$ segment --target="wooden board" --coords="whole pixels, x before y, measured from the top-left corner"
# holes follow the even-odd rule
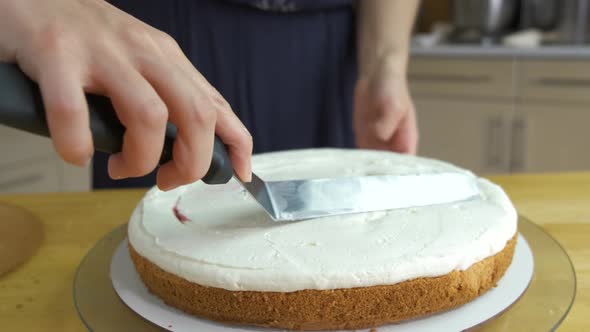
[[[0,276],[16,268],[34,255],[41,244],[43,237],[43,225],[38,218],[22,208],[6,204],[0,204]]]

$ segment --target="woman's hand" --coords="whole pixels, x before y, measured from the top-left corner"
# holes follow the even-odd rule
[[[415,154],[417,149],[418,139],[418,133],[416,117],[414,106],[408,90],[405,67],[398,66],[385,62],[379,66],[367,77],[360,77],[356,84],[354,100],[354,127],[357,146],[361,148],[387,150],[404,153]]]
[[[417,149],[418,135],[415,110],[408,90],[406,74],[408,59],[411,30],[418,6],[419,0],[365,0],[357,2],[357,25],[359,76],[355,89],[354,112],[354,127],[357,145],[362,148],[390,150],[398,152],[415,154]]]
[[[163,145],[166,121],[170,121],[177,126],[178,132],[173,151],[173,160],[161,167],[158,172],[157,182],[159,187],[165,190],[196,181],[205,175],[211,160],[215,132],[227,146],[236,172],[242,179],[248,181],[251,173],[252,140],[247,130],[235,115],[226,101],[193,66],[170,36],[145,24],[102,0],[5,0],[0,3],[0,60],[17,63],[40,86],[52,140],[57,151],[66,162],[83,166],[90,162],[94,150],[89,124],[88,109],[83,92],[106,95],[111,99],[121,122],[126,128],[122,152],[110,157],[108,167],[110,177],[117,179],[144,176],[156,168]]]

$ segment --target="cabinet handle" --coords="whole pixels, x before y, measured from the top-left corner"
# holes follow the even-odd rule
[[[503,120],[501,116],[497,115],[498,116],[493,116],[488,119],[487,128],[487,142],[486,165],[490,168],[499,168],[503,167],[504,162],[503,153],[503,139],[502,134],[503,130]]]
[[[9,189],[37,182],[43,179],[43,175],[41,174],[28,174],[23,176],[7,180],[8,181],[0,182],[0,190],[4,191]]]
[[[573,87],[590,87],[590,79],[580,78],[539,78],[531,81],[533,85],[536,85],[548,87],[570,88]]]
[[[510,157],[510,171],[517,172],[524,171],[525,167],[526,134],[527,128],[525,119],[521,117],[516,117],[512,122],[512,143]]]
[[[461,83],[483,83],[491,81],[491,77],[484,75],[464,75],[442,74],[409,74],[409,81],[418,81],[422,82],[426,81],[435,82]]]

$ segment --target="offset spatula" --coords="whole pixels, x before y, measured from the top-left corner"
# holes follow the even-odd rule
[[[251,183],[243,184],[246,188],[267,211],[275,221],[292,221],[346,214],[370,212],[384,210],[434,205],[469,200],[479,196],[479,190],[474,178],[457,172],[398,175],[368,176],[265,182],[254,175]]]
[[[424,206],[469,200],[479,195],[479,190],[473,177],[459,173],[439,173],[395,176],[391,175],[267,182],[252,174],[252,182],[244,183],[235,177],[275,221],[292,221],[346,214]],[[0,123],[8,126],[44,136],[49,136],[43,104],[38,86],[25,75],[15,64],[0,64]],[[90,126],[96,150],[111,153],[121,152],[123,135],[125,129],[116,116],[114,109],[109,99],[101,96],[87,94],[90,117]],[[208,184],[225,184],[233,177],[233,168],[225,146],[218,137],[215,137],[214,151],[209,171],[202,180]],[[176,133],[176,129],[172,124],[168,124],[160,164],[164,163],[172,159],[172,148]]]

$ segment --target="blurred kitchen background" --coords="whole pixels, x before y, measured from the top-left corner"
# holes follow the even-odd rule
[[[417,110],[421,135],[420,154],[454,162],[481,174],[520,172],[544,172],[590,170],[590,162],[590,0],[423,0],[413,41],[409,79]]]
[[[411,90],[417,109],[421,134],[419,154],[452,162],[481,174],[590,170],[590,49],[590,0],[423,0],[412,42],[412,53],[409,76]],[[57,157],[49,140],[0,126],[0,192],[86,191],[91,189],[91,170],[68,166]]]

